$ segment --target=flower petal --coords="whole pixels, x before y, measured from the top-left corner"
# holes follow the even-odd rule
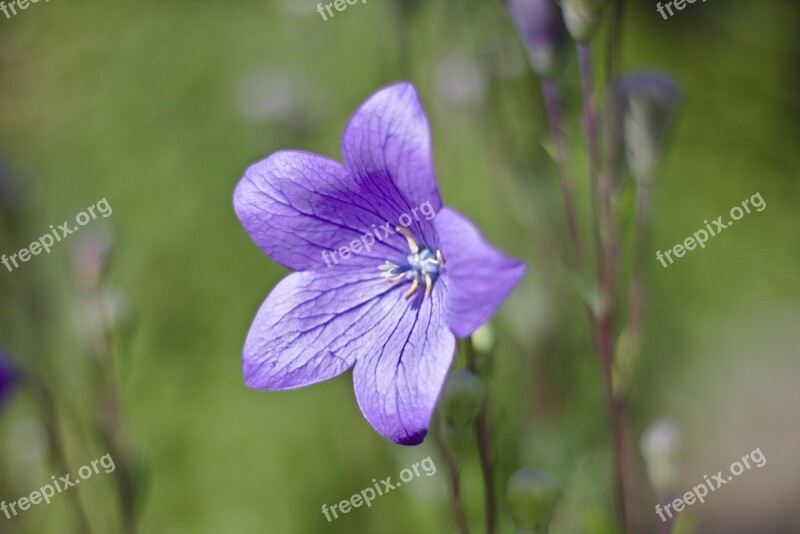
[[[415,89],[410,83],[399,83],[378,91],[359,107],[350,120],[342,137],[342,153],[346,167],[354,174],[354,178],[368,189],[390,191],[395,186],[410,204],[403,209],[417,207],[429,201],[434,211],[438,211],[442,206],[433,163],[429,128],[426,116]]]
[[[483,238],[478,229],[465,217],[451,208],[443,208],[434,220],[439,236],[446,265],[446,274],[448,287],[446,305],[448,326],[457,337],[467,337],[490,318],[524,274],[526,269],[524,263],[506,256],[497,250]]]
[[[248,334],[243,352],[243,373],[248,387],[271,390],[289,389],[312,384],[337,376],[354,365],[357,359],[372,353],[378,337],[373,331],[383,318],[398,320],[407,303],[403,302],[403,306],[393,306],[401,296],[402,287],[388,284],[379,275],[379,270],[336,269],[322,272],[307,271],[290,274],[276,286],[259,309]]]
[[[376,265],[386,259],[406,257],[407,249],[402,236],[385,237],[378,227],[388,222],[394,227],[397,220],[390,220],[393,214],[378,211],[375,194],[366,191],[354,181],[343,166],[336,162],[314,154],[296,151],[282,151],[274,154],[249,168],[234,191],[234,208],[242,224],[255,243],[272,259],[293,270],[322,270],[335,266]],[[323,256],[323,252],[337,251],[340,247],[346,247],[355,240],[373,243],[369,250],[364,249],[344,260],[338,256]],[[374,237],[377,230],[379,238]]]
[[[381,435],[398,444],[413,445],[420,444],[427,433],[428,426],[440,391],[454,355],[455,339],[447,327],[445,320],[444,302],[446,290],[439,283],[429,297],[416,301],[417,306],[410,306],[400,315],[375,326],[374,337],[383,341],[370,356],[358,359],[353,372],[354,387],[359,406],[364,416]]]

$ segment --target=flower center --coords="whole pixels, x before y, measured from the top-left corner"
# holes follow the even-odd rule
[[[438,279],[441,268],[445,262],[440,250],[437,250],[435,254],[428,247],[420,247],[408,229],[403,227],[398,227],[395,229],[406,237],[411,253],[407,257],[405,262],[401,264],[394,263],[387,260],[384,264],[378,267],[383,272],[382,276],[390,283],[396,283],[402,281],[411,281],[411,286],[402,296],[407,299],[412,296],[417,289],[423,285],[425,286],[425,296],[429,296],[434,284]]]

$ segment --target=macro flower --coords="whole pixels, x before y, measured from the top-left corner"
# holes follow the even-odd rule
[[[352,368],[356,399],[365,418],[381,435],[398,444],[415,445],[423,441],[437,399],[454,354],[456,337],[467,337],[491,317],[525,272],[525,265],[502,254],[485,241],[476,227],[467,218],[442,204],[433,165],[427,119],[413,85],[401,83],[380,90],[359,107],[346,126],[341,143],[344,164],[311,153],[281,150],[249,168],[234,191],[234,208],[242,224],[256,245],[275,261],[293,271],[272,290],[256,314],[243,348],[243,374],[247,386],[265,390],[291,389],[330,379]]]

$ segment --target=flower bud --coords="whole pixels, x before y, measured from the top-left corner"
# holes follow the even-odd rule
[[[642,183],[650,183],[660,160],[668,130],[672,122],[681,95],[680,88],[669,78],[655,74],[638,74],[623,78],[618,88],[618,95],[621,99],[621,106],[623,129],[628,165],[634,178]]]
[[[450,374],[443,389],[439,403],[441,412],[444,418],[450,425],[460,428],[468,426],[478,414],[485,398],[486,390],[484,383],[470,371],[460,370]]]
[[[592,36],[598,25],[600,20],[601,10],[604,4],[604,0],[561,0],[561,4],[564,15],[564,20],[567,28],[571,36],[577,41],[581,42],[588,41]]]
[[[473,346],[478,353],[487,353],[492,351],[495,346],[495,337],[494,330],[491,323],[487,322],[478,328],[472,335],[472,340]]]
[[[98,287],[108,267],[108,262],[111,250],[111,236],[107,233],[97,233],[79,241],[76,247],[74,255],[74,260],[76,276],[78,283],[82,289],[91,290]]]
[[[449,452],[455,457],[459,456],[465,449],[474,434],[474,430],[471,426],[457,427],[451,424],[443,417],[440,420],[440,428],[442,441]]]
[[[483,377],[487,377],[491,375],[494,367],[494,357],[493,353],[496,344],[494,330],[490,323],[487,322],[472,334],[472,343],[475,353],[475,371],[478,376]]]
[[[679,461],[681,442],[681,433],[677,423],[671,419],[661,419],[650,426],[644,433],[641,440],[640,447],[647,466],[648,476],[653,487],[660,494],[670,493],[677,487],[679,475]]]
[[[527,49],[530,63],[534,71],[541,77],[552,77],[555,73],[558,62],[559,51],[566,41],[567,36],[560,8],[554,0],[507,0],[507,6],[510,14]]]
[[[7,401],[11,394],[15,380],[15,373],[11,363],[4,352],[0,349],[0,408]]]
[[[546,532],[556,504],[561,496],[561,489],[559,481],[551,474],[545,471],[527,468],[515,472],[509,479],[507,486],[507,499],[514,520],[519,530],[527,532]]]

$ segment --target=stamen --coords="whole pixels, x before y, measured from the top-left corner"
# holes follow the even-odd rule
[[[412,296],[419,286],[419,282],[417,278],[414,278],[411,286],[409,290],[406,291],[403,295],[404,298],[407,299]]]
[[[441,268],[445,262],[440,250],[435,253],[424,245],[420,246],[409,230],[404,227],[396,227],[397,231],[406,237],[411,252],[406,258],[405,262],[396,263],[386,260],[384,264],[377,267],[382,271],[382,276],[387,282],[392,284],[405,281],[410,281],[411,285],[403,294],[404,299],[408,299],[419,289],[424,285],[425,289],[424,297],[431,296],[433,287],[440,276]]]
[[[396,231],[402,234],[406,237],[411,252],[415,254],[419,252],[420,249],[416,241],[411,233],[407,228],[403,227],[396,227]]]

